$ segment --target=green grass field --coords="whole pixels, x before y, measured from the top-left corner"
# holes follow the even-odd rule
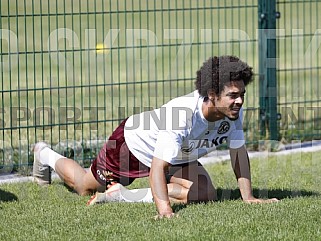
[[[302,153],[283,155],[275,154],[268,156],[256,158],[251,161],[254,194],[261,198],[274,197],[281,199],[280,203],[251,205],[242,202],[231,167],[229,162],[210,164],[206,166],[218,191],[219,200],[215,202],[182,206],[173,206],[180,217],[169,220],[165,219],[156,221],[152,218],[156,213],[154,204],[147,204],[111,203],[87,207],[85,204],[89,197],[81,197],[69,191],[61,182],[57,181],[47,188],[40,187],[33,183],[6,184],[0,186],[0,211],[2,221],[0,225],[0,240],[256,240],[320,240],[321,230],[319,223],[321,211],[321,196],[320,176],[321,168],[319,156],[321,152]],[[129,188],[147,187],[147,179],[141,179],[134,182]]]

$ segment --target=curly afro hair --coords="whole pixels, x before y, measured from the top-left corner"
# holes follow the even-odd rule
[[[233,81],[243,81],[245,86],[252,82],[253,76],[252,68],[238,58],[234,56],[225,56],[215,57],[216,56],[209,58],[197,72],[197,78],[196,76],[195,86],[201,96],[206,97],[208,96],[208,90],[213,90],[218,97],[221,93],[226,85]]]

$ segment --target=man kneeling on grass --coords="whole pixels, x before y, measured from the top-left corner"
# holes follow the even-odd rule
[[[245,145],[244,136],[242,128],[242,118],[245,87],[252,81],[253,75],[252,68],[234,56],[223,56],[209,58],[198,71],[195,83],[196,90],[188,95],[173,99],[159,109],[134,115],[123,121],[113,133],[105,144],[87,172],[75,161],[64,157],[50,149],[48,145],[42,142],[37,143],[34,150],[35,159],[33,175],[39,184],[45,184],[50,182],[50,167],[54,169],[63,181],[81,195],[87,195],[97,191],[88,202],[88,205],[103,202],[119,201],[130,202],[155,202],[159,217],[174,217],[170,202],[180,203],[203,202],[216,200],[216,192],[208,173],[197,159],[215,150],[216,147],[226,142],[229,147],[232,166],[238,183],[243,201],[249,203],[276,202],[276,198],[264,200],[255,198],[252,193],[249,159]],[[150,188],[130,190],[124,187],[138,178],[149,176]]]

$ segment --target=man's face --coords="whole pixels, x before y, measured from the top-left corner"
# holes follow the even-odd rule
[[[244,101],[245,90],[245,86],[243,81],[234,81],[229,83],[229,84],[225,86],[219,97],[215,97],[214,100],[215,109],[223,116],[225,117],[225,116],[232,120],[236,120],[239,116],[239,113]]]

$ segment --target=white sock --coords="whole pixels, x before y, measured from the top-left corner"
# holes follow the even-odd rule
[[[149,203],[153,202],[153,198],[151,190],[151,188],[147,188],[137,189],[128,190],[127,188],[122,188],[121,191],[121,200],[125,202],[147,202]]]
[[[43,165],[47,165],[54,169],[55,171],[55,165],[57,161],[58,160],[62,158],[67,158],[57,153],[48,147],[46,147],[42,149],[39,154],[40,160],[40,161]]]

